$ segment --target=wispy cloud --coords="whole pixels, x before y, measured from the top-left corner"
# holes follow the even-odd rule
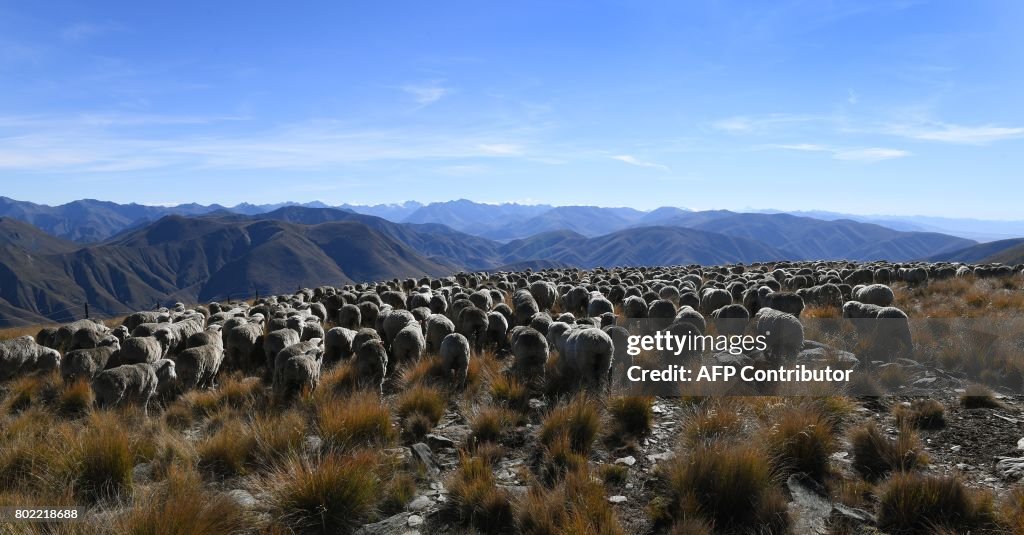
[[[83,21],[72,24],[62,29],[60,35],[63,40],[69,42],[78,42],[85,41],[94,37],[120,29],[119,25],[112,23],[100,23]]]
[[[660,169],[666,171],[670,170],[668,166],[648,161],[640,160],[631,155],[615,155],[610,158],[632,165],[642,167]]]
[[[769,145],[768,148],[807,152],[818,152],[829,153],[833,159],[847,161],[867,162],[869,163],[911,156],[911,152],[899,149],[876,147],[848,148],[806,143],[799,144],[783,144]]]
[[[450,93],[449,89],[443,86],[441,81],[437,80],[427,82],[402,85],[401,90],[412,96],[415,102],[421,106],[426,106],[435,103]]]
[[[920,140],[959,144],[983,145],[999,141],[1024,137],[1024,127],[1010,127],[990,125],[969,126],[938,122],[927,122],[916,124],[896,124],[885,126],[884,131],[888,134]]]
[[[732,133],[752,133],[786,125],[819,121],[827,118],[819,115],[811,115],[780,113],[758,115],[743,115],[724,118],[711,123],[711,128]]]

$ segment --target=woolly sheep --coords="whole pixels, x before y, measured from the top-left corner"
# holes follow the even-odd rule
[[[384,318],[383,325],[383,339],[386,347],[390,347],[399,331],[410,325],[418,325],[415,318],[412,313],[406,310],[393,310]]]
[[[471,343],[476,350],[481,350],[485,339],[488,323],[488,317],[486,312],[479,308],[472,306],[461,310],[456,323],[457,327],[457,331],[471,341]]]
[[[266,362],[265,356],[263,352],[263,326],[259,323],[247,323],[233,328],[228,332],[225,347],[225,362],[233,369],[252,369]]]
[[[754,317],[757,335],[764,336],[767,344],[766,353],[777,359],[791,357],[801,350],[804,340],[804,334],[803,327],[799,320],[791,314],[769,308],[760,308]]]
[[[484,342],[487,346],[499,349],[505,348],[507,342],[508,322],[505,316],[499,312],[490,312],[487,317],[488,321]]]
[[[324,349],[321,339],[312,339],[288,346],[279,352],[275,359],[272,388],[275,400],[280,403],[291,400],[305,389],[314,390],[319,383],[320,372]]]
[[[354,351],[353,343],[356,334],[355,330],[350,329],[343,327],[334,327],[326,332],[324,340],[325,350],[324,361],[330,364],[351,358]]]
[[[421,328],[418,323],[412,323],[403,328],[396,334],[391,346],[391,355],[394,363],[411,362],[417,360],[423,353],[426,345]]]
[[[466,337],[459,333],[454,333],[445,337],[442,342],[440,352],[440,356],[441,370],[446,374],[454,376],[453,382],[456,386],[461,387],[465,386],[468,373],[468,369],[471,356],[470,344]]]
[[[614,357],[614,344],[610,336],[602,330],[595,328],[586,328],[572,331],[565,343],[565,352],[559,359],[559,368],[563,377],[577,377],[583,387],[590,389],[599,389],[608,380]]]
[[[144,337],[130,337],[120,344],[120,351],[116,357],[116,365],[134,364],[143,363],[152,363],[164,357],[164,348],[158,339],[152,336],[146,336]]]
[[[64,355],[60,365],[61,375],[65,383],[69,384],[83,378],[91,381],[97,374],[106,368],[114,355],[121,348],[116,343],[98,347],[73,350]]]
[[[852,296],[855,301],[882,307],[888,307],[895,301],[895,295],[891,288],[882,284],[871,284],[869,285],[862,285],[854,287]]]
[[[148,415],[148,403],[160,386],[161,377],[167,383],[176,379],[173,360],[161,359],[154,363],[143,363],[123,365],[105,370],[96,375],[92,382],[92,389],[95,395],[95,404],[100,407],[115,407],[127,404],[135,404],[143,407],[144,413]]]
[[[263,343],[263,350],[266,361],[267,370],[271,371],[275,369],[277,355],[284,349],[301,342],[300,336],[295,330],[288,328],[273,331],[264,336]]]
[[[189,348],[179,353],[175,360],[179,386],[182,391],[187,391],[193,389],[206,389],[214,387],[214,382],[224,358],[224,348],[218,344],[207,344]]]
[[[370,339],[358,346],[355,357],[355,369],[357,380],[364,385],[373,385],[382,395],[383,391],[383,383],[388,371],[388,357],[381,339]]]
[[[425,322],[425,348],[428,353],[436,353],[440,351],[441,343],[446,336],[455,332],[455,327],[451,320],[441,314],[432,314]]]
[[[799,317],[805,305],[803,299],[797,294],[790,292],[776,292],[772,292],[759,296],[759,306],[778,310]]]
[[[732,303],[732,294],[727,290],[715,288],[708,288],[701,293],[699,310],[704,314],[708,314],[713,311],[728,305]]]
[[[32,336],[27,335],[9,340],[0,341],[0,381],[10,379],[20,375],[37,372],[43,372],[58,369],[60,365],[61,357],[57,350],[37,344]]]
[[[527,327],[517,334],[513,343],[512,350],[514,357],[513,368],[520,377],[528,378],[543,377],[545,370],[545,366],[549,352],[549,343],[542,334],[534,329]]]
[[[521,288],[514,293],[512,299],[515,325],[527,325],[532,317],[539,312],[541,308],[534,295],[529,291]]]

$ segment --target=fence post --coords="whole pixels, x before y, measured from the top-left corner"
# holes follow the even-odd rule
[[[86,319],[90,319],[90,313],[89,304],[87,301],[84,306],[85,312],[85,317]]]

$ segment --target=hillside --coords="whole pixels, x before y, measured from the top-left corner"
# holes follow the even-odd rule
[[[1024,245],[1024,238],[1017,238],[983,243],[960,249],[932,255],[927,258],[931,261],[942,261],[972,263],[994,262],[1017,263],[1000,260],[992,260],[992,258],[1008,258],[1012,259],[1020,256],[1021,249]]]

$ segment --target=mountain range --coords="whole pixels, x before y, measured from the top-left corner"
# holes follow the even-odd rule
[[[506,204],[490,205],[461,200],[447,203],[328,207],[320,203],[264,205],[157,207],[86,200],[53,207],[0,198],[0,326],[72,320],[82,316],[87,302],[93,315],[112,316],[176,302],[202,302],[293,291],[297,288],[482,270],[564,267],[743,263],[788,259],[910,260],[919,259],[1013,263],[1024,261],[1024,239],[983,243],[942,233],[900,230],[852,219],[824,219],[781,213],[740,213],[723,210],[697,211],[667,207],[647,212],[626,208]]]

